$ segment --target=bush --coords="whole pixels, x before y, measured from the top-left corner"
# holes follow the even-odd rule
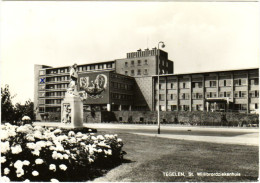
[[[100,135],[96,136],[92,133],[84,134],[79,131],[62,130],[56,128],[34,127],[28,124],[19,127],[14,125],[6,124],[1,126],[1,170],[2,180],[19,181],[23,181],[27,180],[32,181],[84,181],[91,180],[105,170],[122,162],[124,153],[122,150],[123,144],[122,140],[115,135]]]

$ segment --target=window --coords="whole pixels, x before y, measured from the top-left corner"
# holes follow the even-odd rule
[[[64,69],[60,69],[60,73],[64,73]]]
[[[90,65],[90,70],[95,70],[95,65]]]
[[[131,75],[134,76],[134,70],[131,70]]]
[[[131,61],[131,66],[134,66],[134,60]]]
[[[148,64],[147,60],[144,60],[144,65],[148,65]]]
[[[186,83],[183,83],[183,88],[186,88]]]
[[[138,60],[138,66],[141,66],[141,60]]]
[[[165,95],[163,94],[159,94],[159,99],[160,101],[164,101],[165,99]]]
[[[44,113],[45,112],[45,108],[43,107],[39,107],[39,113]]]
[[[166,60],[166,67],[168,67],[168,62]]]
[[[40,70],[39,75],[45,75],[45,70]]]
[[[137,75],[141,75],[141,71],[142,70],[138,69]]]
[[[259,85],[259,78],[253,78],[255,79],[250,79],[250,85]]]
[[[123,118],[122,120],[122,117],[119,117],[119,121],[122,122]]]
[[[112,68],[112,63],[107,63],[107,68]]]
[[[181,105],[180,107],[181,111],[189,111],[189,105]]]
[[[128,67],[128,62],[125,62],[125,67]]]
[[[125,71],[125,75],[128,75],[128,71]]]
[[[193,88],[202,88],[202,82],[193,82],[192,85]]]
[[[192,95],[193,99],[202,99],[203,97],[202,93],[193,93]]]
[[[224,80],[223,83],[224,86],[227,86],[226,80]]]
[[[45,92],[40,92],[39,95],[39,97],[45,97]]]
[[[186,100],[188,100],[190,97],[189,93],[182,93],[180,98]]]
[[[244,111],[247,110],[247,104],[234,104],[235,111],[236,110],[240,110]]]
[[[255,103],[255,109],[258,109],[258,103]]]
[[[206,95],[207,98],[215,98],[217,94],[215,93],[217,92],[207,92]]]
[[[161,89],[161,84],[159,84],[159,89]]]
[[[171,105],[171,111],[176,111],[177,109],[177,105]]]
[[[148,69],[144,69],[144,75],[147,75],[148,73]]]
[[[250,91],[249,94],[250,98],[255,98],[259,97],[259,91],[257,90],[253,91]]]
[[[98,69],[103,69],[103,64],[99,64],[98,67]]]
[[[170,88],[173,89],[174,87],[174,83],[170,83]]]
[[[210,87],[216,87],[216,81],[210,81]]]
[[[39,85],[39,89],[41,90],[45,90],[45,85]]]

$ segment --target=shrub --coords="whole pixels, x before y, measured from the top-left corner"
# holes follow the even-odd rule
[[[122,150],[123,144],[122,140],[115,135],[100,135],[96,136],[91,133],[85,134],[78,131],[63,130],[56,128],[46,128],[38,126],[34,127],[28,124],[19,127],[14,125],[6,124],[1,126],[1,171],[2,179],[14,181],[23,181],[27,180],[32,181],[84,181],[92,179],[102,170],[120,163],[123,158],[124,153]]]

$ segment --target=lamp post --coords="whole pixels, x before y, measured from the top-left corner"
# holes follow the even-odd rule
[[[160,52],[159,48],[160,44],[162,44],[161,47],[163,48],[165,47],[164,42],[160,41],[158,44],[158,50],[157,57],[158,55],[157,63],[158,61],[157,65],[157,69],[158,79],[157,77],[158,81],[158,101],[157,99],[158,107],[158,134],[160,134],[160,97],[159,99],[160,93],[160,86],[159,82],[160,68],[159,69],[160,61]]]

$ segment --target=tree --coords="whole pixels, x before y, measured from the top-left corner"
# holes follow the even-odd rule
[[[12,96],[9,89],[9,85],[5,85],[5,88],[1,88],[1,118],[3,122],[8,122],[12,124],[13,124],[15,120],[16,122],[21,120],[23,116],[28,116],[33,120],[35,119],[34,106],[34,104],[30,99],[26,101],[24,105],[20,104],[22,103],[16,103],[14,106],[12,103],[12,99],[16,96]]]
[[[29,116],[33,121],[35,118],[34,107],[34,103],[29,99],[30,100],[26,101],[24,105],[19,104],[21,103],[16,103],[14,110],[15,119],[16,121],[20,121],[21,120],[23,116]]]
[[[14,98],[14,96],[11,96],[10,90],[9,89],[9,85],[5,85],[5,86],[3,89],[1,86],[1,120],[4,122],[8,122],[13,123],[14,119],[14,107],[12,103],[12,98]]]

